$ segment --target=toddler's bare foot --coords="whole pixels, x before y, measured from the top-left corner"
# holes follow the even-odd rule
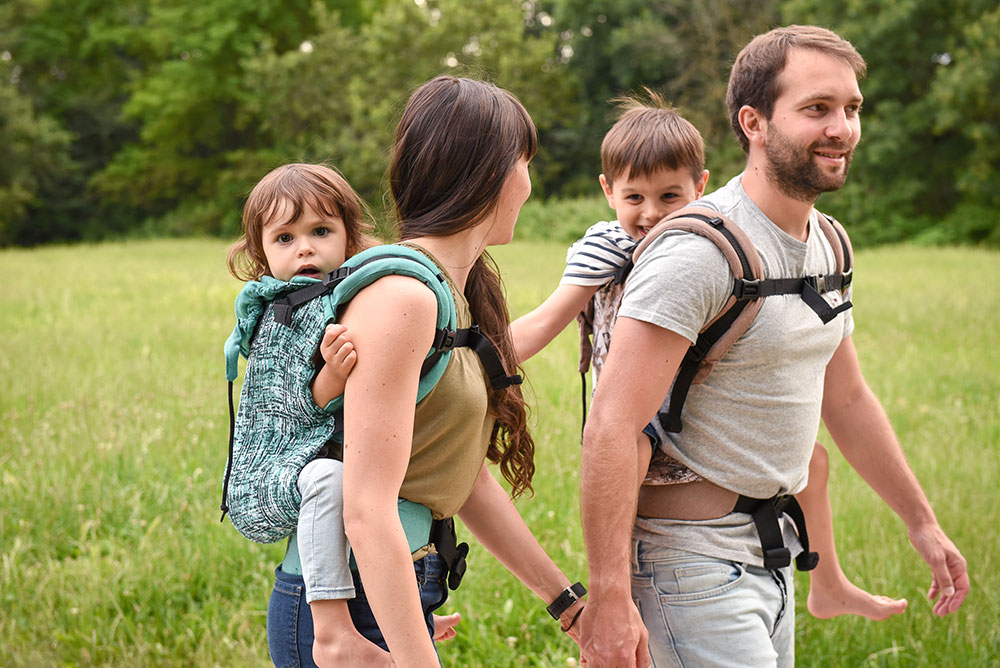
[[[845,614],[854,614],[874,620],[884,620],[891,616],[903,613],[906,609],[908,604],[906,599],[894,599],[880,595],[874,595],[858,587],[846,579],[842,579],[833,587],[824,587],[811,580],[807,603],[808,611],[816,618],[826,619]]]
[[[455,627],[460,621],[461,617],[459,613],[454,613],[450,615],[434,615],[434,630],[433,641],[438,642],[454,638],[457,634]]]
[[[351,666],[362,666],[376,668],[393,668],[395,664],[388,653],[366,639],[352,628],[332,638],[322,641],[318,639],[314,641],[313,650],[313,658],[318,668],[335,668]]]

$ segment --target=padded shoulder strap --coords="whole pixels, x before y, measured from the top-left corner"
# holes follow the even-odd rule
[[[284,309],[290,309],[305,301],[319,297],[323,300],[324,324],[336,322],[343,307],[363,289],[381,278],[391,275],[407,276],[421,281],[434,293],[437,301],[436,342],[441,338],[440,332],[456,330],[457,317],[454,300],[445,277],[431,260],[416,250],[401,245],[383,245],[370,248],[350,258],[337,270],[324,277],[319,283],[275,301],[275,318],[280,319],[284,314]],[[442,351],[431,347],[426,357],[435,356],[435,362],[424,369],[418,388],[417,402],[421,400],[435,385],[443,373],[450,357],[450,349]],[[343,396],[334,399],[328,410],[339,410],[342,406]]]
[[[752,284],[763,279],[762,263],[754,245],[739,226],[727,217],[712,209],[704,207],[685,207],[666,217],[652,228],[633,253],[633,259],[637,260],[649,245],[664,232],[675,230],[697,234],[713,242],[727,260],[737,285]],[[762,299],[740,299],[735,289],[717,316],[707,324],[692,350],[700,359],[696,373],[691,380],[695,383],[702,382],[754,320],[762,305]]]
[[[853,263],[854,259],[852,246],[845,228],[834,218],[820,212],[818,218],[820,228],[826,237],[835,254],[837,265],[837,272],[843,274],[847,277],[851,277],[853,273]],[[850,280],[845,280],[844,289],[850,284]]]

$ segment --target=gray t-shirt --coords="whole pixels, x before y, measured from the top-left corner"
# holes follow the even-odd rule
[[[708,480],[740,494],[760,498],[799,491],[806,485],[808,465],[818,430],[826,365],[839,345],[854,329],[850,310],[825,325],[797,294],[767,297],[756,319],[703,383],[692,386],[682,412],[683,430],[679,433],[665,433],[654,420],[665,452]],[[731,291],[734,277],[723,255],[710,240],[686,232],[670,232],[655,240],[640,258],[628,282],[619,315],[655,324],[695,341],[700,330],[720,312]],[[743,190],[739,176],[694,205],[712,207],[737,222],[756,246],[767,278],[795,277],[836,272],[835,256],[812,211],[807,242],[796,241],[771,222]],[[637,519],[637,535],[644,539],[713,556],[762,565],[759,540],[749,515],[737,513],[714,520],[695,522]],[[833,306],[851,296],[828,290],[823,296]],[[799,549],[789,522],[785,522],[786,545]]]

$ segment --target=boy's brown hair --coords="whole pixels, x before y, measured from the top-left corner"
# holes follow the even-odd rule
[[[243,281],[256,280],[270,273],[262,246],[263,229],[273,218],[281,203],[286,200],[293,208],[289,223],[298,221],[307,205],[320,214],[343,219],[347,237],[346,258],[378,243],[371,235],[372,229],[365,207],[357,194],[342,175],[332,168],[322,164],[294,163],[280,166],[267,174],[255,185],[245,203],[242,217],[243,234],[229,250],[228,267],[233,276]]]
[[[794,48],[813,50],[841,60],[850,65],[858,79],[866,75],[866,63],[851,43],[829,30],[815,26],[792,25],[774,29],[751,40],[739,53],[732,68],[727,90],[727,105],[729,110],[731,125],[744,152],[748,152],[749,142],[740,125],[739,112],[743,106],[753,107],[769,121],[773,113],[775,101],[782,91],[780,85],[780,75],[786,64],[789,52]]]
[[[705,167],[704,142],[698,130],[658,94],[645,88],[647,99],[624,97],[613,100],[622,110],[620,117],[605,136],[601,146],[602,172],[609,185],[613,186],[614,180],[620,177],[628,179],[639,176],[647,177],[660,170],[688,169],[696,183],[700,181]]]

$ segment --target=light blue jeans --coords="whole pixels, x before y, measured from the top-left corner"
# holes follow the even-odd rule
[[[632,594],[649,634],[649,647],[654,668],[792,668],[794,664],[794,594],[791,567],[774,571],[661,546],[638,540],[633,542]]]
[[[343,518],[343,463],[337,460],[326,458],[320,458],[308,463],[299,474],[298,489],[302,497],[297,532],[298,549],[307,601],[354,598],[355,590],[349,565],[350,546],[345,533]]]

